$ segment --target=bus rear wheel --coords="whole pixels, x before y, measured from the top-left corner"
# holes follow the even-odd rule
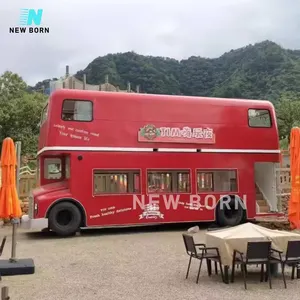
[[[53,231],[60,236],[69,236],[73,235],[77,232],[80,227],[82,217],[80,212],[78,208],[73,204],[69,202],[62,202],[55,205],[51,210],[48,217],[49,223],[49,228]]]
[[[237,202],[235,198],[231,197],[230,201],[228,202],[228,206],[224,204],[225,205],[219,205],[217,206],[216,215],[216,219],[219,226],[235,226],[240,224],[243,223],[245,216],[245,211],[241,204]]]

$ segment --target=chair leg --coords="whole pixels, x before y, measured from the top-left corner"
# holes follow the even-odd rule
[[[212,271],[211,260],[210,259],[206,259],[208,274],[208,276],[211,276],[212,275]]]
[[[186,275],[186,280],[188,277],[188,276],[190,268],[192,257],[191,255],[190,257],[188,267]]]
[[[219,259],[220,270],[222,279],[223,283],[224,281],[224,275],[222,265],[220,257]]]
[[[241,265],[242,275],[243,273],[244,285],[245,289],[247,289],[246,278],[246,266],[243,262]]]
[[[215,266],[215,274],[218,274],[218,270],[217,263],[216,261],[214,262]]]
[[[267,266],[268,273],[269,285],[270,289],[272,289],[271,276],[271,272],[270,263],[268,263]]]
[[[233,260],[232,264],[231,279],[232,284],[234,282],[235,268],[236,264],[235,266],[235,261]]]
[[[264,280],[264,264],[261,264],[261,273],[260,282],[263,282]]]
[[[200,259],[200,263],[198,272],[197,277],[196,283],[198,284],[199,280],[200,273],[202,264],[202,260],[204,259]]]
[[[236,263],[235,265],[236,257],[236,252],[234,251],[232,262],[232,266],[231,277],[231,282],[234,282],[234,275],[235,269]],[[238,265],[237,266],[238,268]]]
[[[284,270],[285,272],[285,264],[283,261],[281,265],[282,270],[282,274],[284,283],[284,287],[287,288],[285,276]]]
[[[291,279],[293,280],[295,277],[295,264],[293,264],[292,268],[292,272]]]

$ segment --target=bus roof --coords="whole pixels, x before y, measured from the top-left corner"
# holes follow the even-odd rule
[[[89,90],[63,89],[54,91],[51,95],[51,97],[57,96],[70,98],[71,97],[84,100],[85,97],[92,98],[98,98],[101,94],[112,99],[116,98],[120,99],[121,96],[123,100],[130,99],[135,100],[140,99],[140,100],[163,101],[182,101],[199,103],[208,102],[212,105],[237,106],[249,107],[253,106],[257,106],[274,107],[271,101],[265,100],[246,99],[232,98],[221,98],[213,97],[193,96],[175,95],[155,94],[131,93],[121,92],[97,91]]]

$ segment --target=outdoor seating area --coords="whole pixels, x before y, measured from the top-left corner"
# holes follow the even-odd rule
[[[191,264],[193,259],[199,261],[199,267],[196,282],[198,284],[203,260],[207,263],[208,276],[212,275],[212,262],[214,263],[215,269],[215,273],[218,274],[218,265],[220,269],[220,280],[227,284],[234,284],[236,276],[243,276],[244,288],[247,289],[248,266],[254,266],[256,272],[260,282],[268,282],[271,290],[272,288],[272,277],[276,277],[281,276],[283,283],[283,287],[287,288],[286,273],[287,267],[291,267],[291,280],[295,279],[295,272],[300,263],[300,234],[292,232],[268,229],[258,225],[250,223],[247,223],[236,226],[212,231],[207,231],[205,235],[205,240],[200,243],[196,242],[197,237],[197,233],[184,233],[182,234],[186,252],[189,257],[186,279],[188,278]],[[297,278],[300,277],[300,272],[297,270]]]

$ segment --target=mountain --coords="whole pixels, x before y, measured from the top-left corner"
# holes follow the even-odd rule
[[[210,59],[195,56],[179,61],[171,58],[147,56],[140,55],[133,52],[110,54],[94,59],[85,69],[77,72],[74,76],[82,81],[84,72],[87,77],[87,84],[98,84],[104,82],[105,75],[109,75],[109,82],[125,90],[128,80],[132,87],[139,85],[141,92],[159,94],[176,94],[233,98],[266,99],[275,102],[284,91],[300,93],[300,50],[293,50],[285,49],[270,40],[255,44],[230,51],[217,58]]]

